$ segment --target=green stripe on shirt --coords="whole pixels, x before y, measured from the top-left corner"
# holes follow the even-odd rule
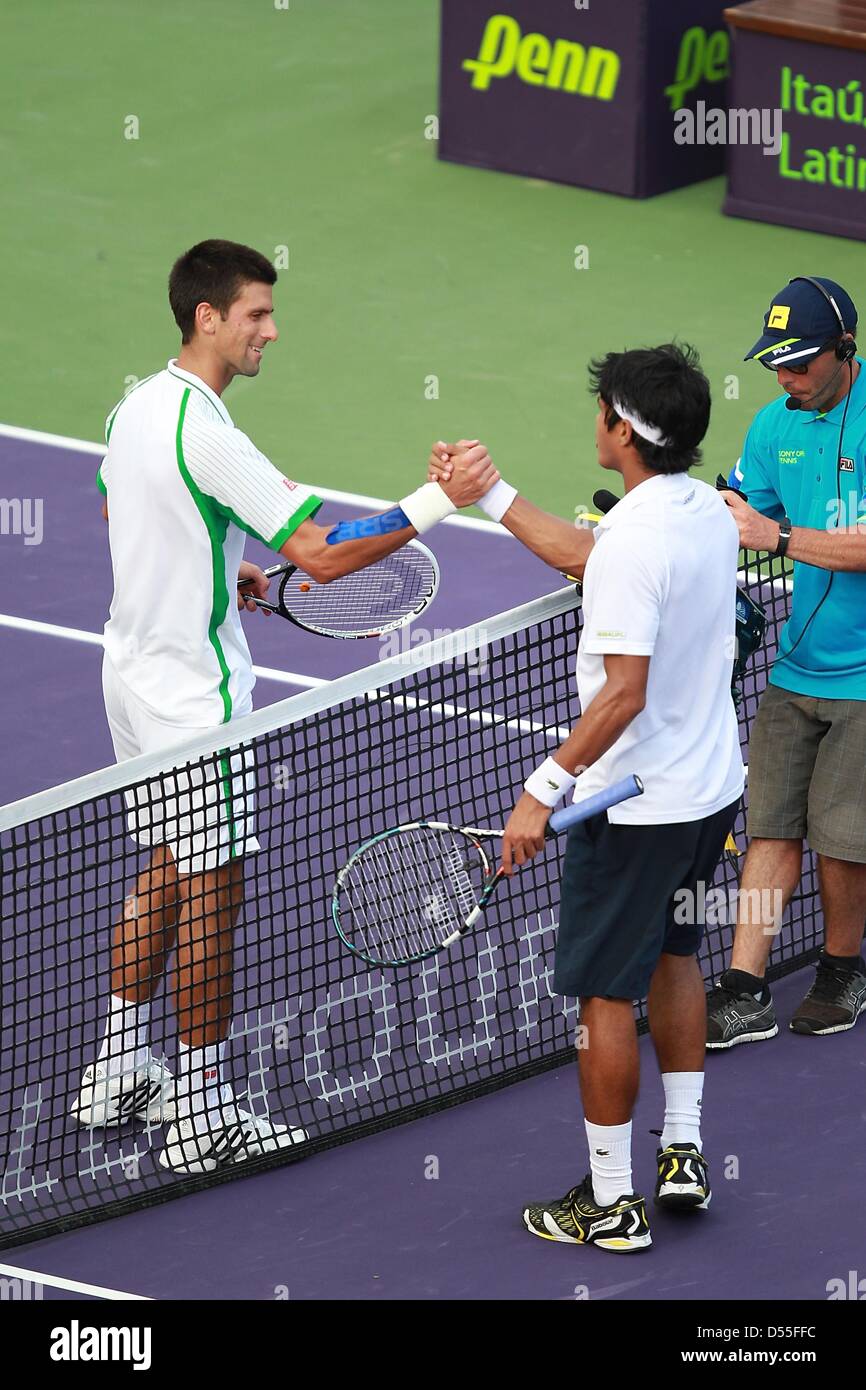
[[[184,419],[192,388],[186,387],[181,401],[176,436],[176,448],[179,471],[195,503],[207,530],[211,548],[212,562],[212,605],[208,631],[208,636],[215,653],[221,674],[219,691],[223,706],[223,722],[228,723],[232,715],[232,703],[229,687],[230,672],[219,636],[219,628],[225,620],[228,612],[229,597],[225,576],[225,562],[223,547],[229,520],[217,512],[211,502],[201,491],[192,477],[184,459],[182,435]]]

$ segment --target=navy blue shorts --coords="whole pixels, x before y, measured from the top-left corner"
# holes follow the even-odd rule
[[[661,953],[689,956],[697,954],[703,937],[703,923],[692,920],[699,912],[676,913],[691,920],[675,922],[675,894],[686,889],[700,902],[698,886],[703,881],[708,891],[739,807],[739,800],[724,809],[698,821],[652,825],[610,825],[605,812],[573,827],[568,834],[562,874],[560,916],[555,955],[554,990],[563,995],[637,1000],[645,996]]]

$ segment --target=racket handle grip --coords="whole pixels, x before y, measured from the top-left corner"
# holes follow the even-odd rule
[[[547,827],[554,833],[558,833],[607,809],[629,798],[643,794],[645,788],[638,775],[632,774],[584,800],[556,812],[551,817]]]
[[[458,930],[453,933],[441,943],[440,950],[446,950],[461,940],[474,925],[481,915],[485,904],[481,903],[474,907],[464,922]]]
[[[283,573],[295,567],[289,562],[284,562],[264,569],[263,572],[267,578],[272,578],[277,575]],[[253,582],[253,577],[245,579],[238,579],[237,583],[239,587]]]

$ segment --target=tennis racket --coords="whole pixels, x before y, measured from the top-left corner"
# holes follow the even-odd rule
[[[351,951],[372,965],[392,967],[415,963],[453,946],[474,927],[505,874],[495,867],[480,841],[501,839],[503,832],[432,821],[417,821],[387,830],[359,846],[339,873],[332,894],[332,919],[338,935]],[[643,784],[634,774],[575,805],[554,813],[546,831],[548,838],[627,799],[643,793]]]
[[[439,566],[432,552],[418,540],[411,540],[396,552],[369,566],[325,584],[317,583],[301,569],[288,563],[273,566],[263,571],[269,579],[280,576],[276,603],[249,595],[258,607],[282,617],[299,627],[322,636],[339,639],[356,639],[376,637],[412,622],[431,604],[439,588]]]

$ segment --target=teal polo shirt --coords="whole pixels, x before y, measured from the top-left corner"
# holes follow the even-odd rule
[[[838,512],[841,527],[866,520],[866,373],[863,358],[857,357],[861,369],[853,386],[845,422],[840,473],[841,509],[837,507],[837,454],[845,398],[826,414],[806,410],[788,411],[783,396],[765,407],[756,416],[748,432],[736,474],[751,506],[778,521],[787,513],[793,525],[825,531],[834,524]],[[780,656],[771,668],[770,683],[781,688],[814,697],[866,700],[866,573],[836,572],[830,592],[790,657]],[[829,577],[829,571],[795,562],[791,616],[781,633],[781,653],[793,647],[825,591]]]

